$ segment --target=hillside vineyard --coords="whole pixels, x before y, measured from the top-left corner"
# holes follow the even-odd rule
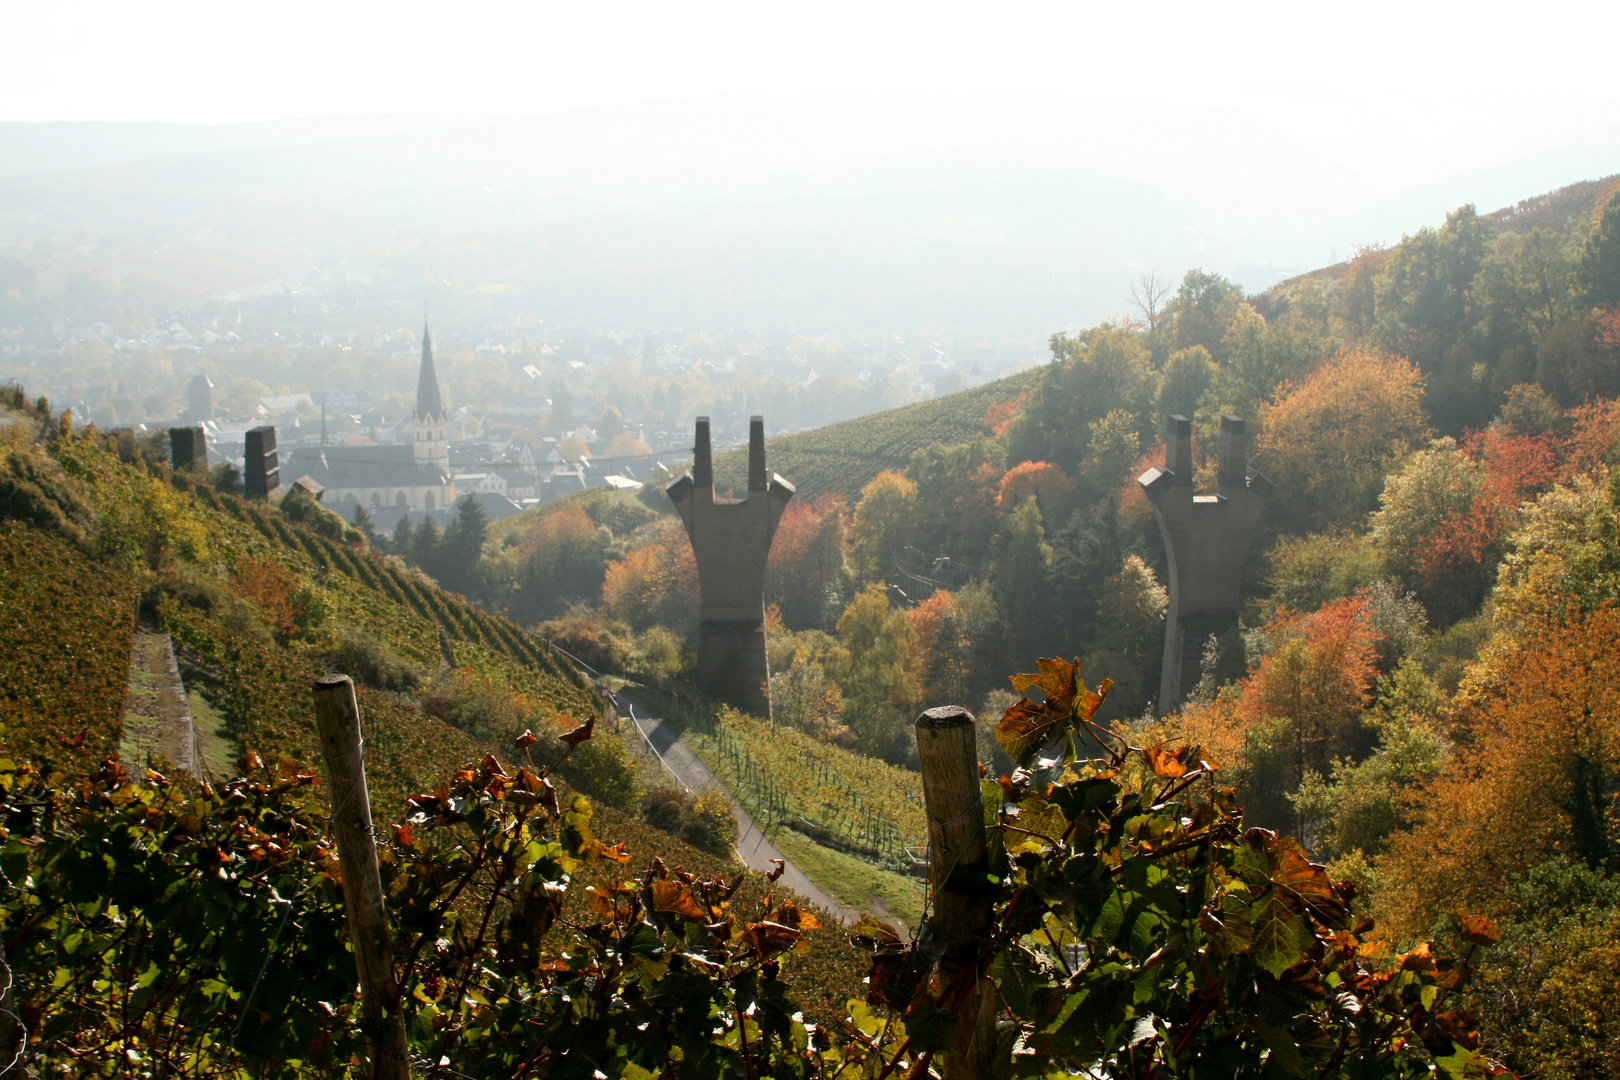
[[[232,341],[117,361],[185,372],[148,405],[68,408],[13,385],[0,389],[0,913],[0,1057],[39,1077],[865,1078],[1620,1077],[1620,189],[1611,181],[1573,187],[1489,216],[1467,206],[1393,244],[1252,294],[1208,270],[1137,282],[1135,315],[1054,336],[1037,366],[955,379],[942,359],[925,401],[902,378],[879,393],[900,406],[768,438],[761,415],[812,398],[811,359],[836,371],[846,345],[805,336],[790,396],[723,340],[619,354],[455,349],[452,318],[406,333],[406,389],[333,389],[323,404],[291,374],[326,361],[315,345],[249,396]],[[59,350],[83,401],[93,347]]]

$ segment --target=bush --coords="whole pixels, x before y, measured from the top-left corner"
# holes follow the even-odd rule
[[[57,533],[81,547],[88,546],[94,528],[94,516],[85,486],[67,477],[55,461],[36,448],[9,450],[0,461],[0,520],[19,520]]]
[[[736,823],[728,800],[721,792],[707,792],[695,797],[684,791],[672,788],[660,788],[648,794],[642,803],[642,815],[647,824],[679,838],[696,848],[719,857],[730,857],[737,837]]]
[[[492,679],[463,668],[434,687],[422,700],[426,710],[488,745],[507,749],[522,731],[531,730],[537,741],[528,748],[535,762],[551,762],[563,757],[562,728],[573,728],[580,720],[562,716],[548,705],[511,692]],[[643,794],[632,759],[617,737],[598,729],[594,737],[576,746],[557,771],[571,785],[613,807],[623,809],[635,807]]]
[[[285,520],[301,524],[317,534],[335,542],[363,549],[366,545],[364,535],[360,530],[349,524],[339,515],[321,505],[317,498],[301,488],[294,487],[282,499],[280,509]]]
[[[349,629],[340,633],[336,643],[326,654],[326,662],[333,671],[350,675],[356,682],[382,690],[406,692],[416,689],[424,679],[419,669],[398,657],[385,643],[361,631]]]

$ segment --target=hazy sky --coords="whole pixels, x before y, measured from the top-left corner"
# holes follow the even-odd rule
[[[1465,4],[1415,1],[1362,3],[876,3],[866,0],[779,4],[719,2],[361,3],[299,0],[132,4],[124,0],[4,0],[7,50],[0,72],[0,120],[158,120],[205,123],[402,112],[546,113],[594,105],[734,94],[954,90],[1035,93],[1067,108],[1103,94],[1117,123],[1146,130],[1168,111],[1190,106],[1225,106],[1284,129],[1394,186],[1587,141],[1615,142],[1620,99],[1612,55],[1620,8],[1611,3]]]
[[[167,121],[204,124],[410,113],[552,115],[600,106],[628,107],[558,119],[579,129],[573,142],[502,148],[503,169],[527,152],[589,168],[592,135],[668,177],[697,161],[714,189],[767,176],[851,174],[882,160],[1070,170],[1143,182],[1193,208],[1201,254],[1204,234],[1248,237],[1228,254],[1233,265],[1307,268],[1341,256],[1360,243],[1392,241],[1467,201],[1488,210],[1578,180],[1620,173],[1620,81],[1613,77],[1620,4],[1560,0],[1505,6],[1428,2],[1092,3],[804,2],[390,2],[211,0],[207,3],[1,0],[7,45],[0,69],[0,120]],[[740,109],[746,123],[719,120]]]

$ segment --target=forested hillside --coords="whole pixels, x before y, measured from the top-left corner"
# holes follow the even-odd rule
[[[1595,989],[1620,978],[1620,956],[1600,942],[1620,928],[1614,870],[1620,849],[1620,685],[1609,649],[1620,534],[1620,401],[1620,190],[1609,182],[1577,185],[1487,217],[1466,206],[1397,244],[1251,297],[1220,277],[1194,270],[1177,285],[1138,282],[1138,318],[1052,338],[1053,361],[1018,381],[770,443],[770,467],[804,483],[774,542],[767,591],[774,719],[832,746],[912,765],[911,719],[923,706],[963,701],[991,722],[1017,701],[1000,678],[1044,655],[1076,656],[1115,684],[1098,718],[1136,746],[1181,740],[1201,744],[1254,822],[1290,834],[1358,891],[1354,909],[1406,944],[1440,931],[1457,910],[1500,918],[1504,935],[1468,1008],[1485,1021],[1486,1044],[1526,1076],[1614,1075],[1619,1017]],[[688,669],[697,575],[682,528],[666,515],[607,522],[599,496],[550,511],[547,526],[516,529],[484,561],[492,603],[523,595],[523,566],[557,566],[582,550],[592,557],[568,586],[553,581],[549,629],[643,685],[681,687]],[[1155,715],[1168,577],[1159,529],[1135,477],[1162,460],[1169,416],[1191,417],[1198,488],[1211,488],[1221,416],[1248,420],[1251,465],[1275,486],[1248,553],[1241,631],[1206,642],[1201,680],[1180,711]],[[981,756],[1011,774],[986,728]]]

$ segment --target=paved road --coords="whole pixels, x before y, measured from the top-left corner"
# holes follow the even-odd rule
[[[749,868],[767,873],[775,869],[771,860],[783,860],[785,869],[779,883],[792,889],[813,904],[837,916],[847,924],[855,923],[860,915],[839,903],[819,888],[771,844],[752,819],[676,732],[651,715],[622,692],[610,692],[621,716],[627,716],[646,744],[653,750],[668,772],[689,792],[718,791],[726,795],[736,821],[738,836],[735,847],[738,855]]]

